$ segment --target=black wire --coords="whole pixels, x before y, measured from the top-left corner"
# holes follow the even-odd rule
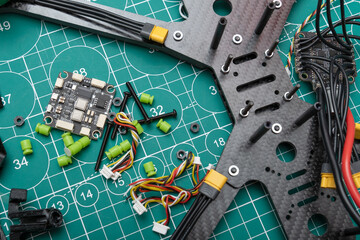
[[[315,44],[319,39],[318,40],[318,35],[314,35],[314,36],[310,38],[305,40],[306,41],[300,41],[299,44],[301,45],[311,43],[308,45],[299,49],[304,50],[305,50],[309,48]],[[353,20],[360,19],[360,16],[353,16],[345,18],[346,24],[353,25],[360,25],[360,22],[352,21]],[[321,34],[325,37],[330,31],[330,28],[325,28],[327,29],[322,30]],[[339,26],[341,23],[341,21],[339,21],[335,23],[334,26],[335,27]],[[314,41],[315,40],[317,41]]]
[[[205,197],[203,194],[199,193],[195,200],[186,214],[180,223],[176,228],[170,239],[174,240],[177,239],[178,235],[182,235],[181,234],[188,223],[188,222],[192,217],[193,214],[199,209],[200,205]]]
[[[323,143],[329,158],[331,166],[333,171],[336,187],[336,191],[337,191],[342,202],[345,208],[348,212],[357,225],[360,225],[360,217],[355,207],[351,203],[346,194],[346,188],[342,180],[342,173],[339,168],[336,158],[332,149],[330,137],[325,127],[326,123],[324,111],[325,108],[322,108],[319,112],[319,118],[320,128],[323,140]],[[324,95],[320,87],[317,92],[318,100],[323,106],[324,102]]]
[[[100,16],[105,18],[109,17],[116,21],[122,22],[128,24],[132,26],[143,27],[144,24],[140,22],[130,19],[114,13],[103,8],[98,7],[87,4],[82,3],[82,2],[67,0],[66,1],[62,0],[41,0],[47,2],[45,1],[51,2],[54,4],[61,4],[71,10],[72,9],[76,9],[80,11],[89,13],[90,14]],[[35,2],[39,1],[40,0],[35,0]]]
[[[347,54],[351,54],[351,52],[345,49],[339,47],[325,40],[325,39],[322,35],[320,29],[320,20],[321,10],[322,0],[318,0],[317,10],[316,17],[316,32],[318,37],[321,41],[322,42],[329,47],[338,51],[339,51],[343,52]]]
[[[330,0],[326,0],[326,6],[327,4],[326,11],[326,12],[328,20],[328,24],[330,29],[338,43],[344,47],[348,50],[351,50],[352,46],[346,43],[341,39],[339,37],[337,33],[334,28],[332,21],[331,12]],[[342,19],[341,22],[345,21],[345,19]]]
[[[94,12],[94,10],[86,8],[81,8],[74,6],[68,4],[70,3],[62,2],[61,0],[57,1],[49,0],[36,0],[37,4],[71,14],[76,15],[84,16],[102,21],[121,28],[125,28],[129,30],[137,33],[140,34],[141,28],[141,27],[132,25],[131,22],[127,22],[123,21],[120,19],[115,18],[110,15],[104,15],[101,11],[97,12]]]
[[[345,19],[346,19],[345,14],[345,5],[344,0],[340,0],[341,17],[342,31],[345,39],[348,45],[350,45],[351,46],[350,50],[352,48],[352,43],[347,33]]]

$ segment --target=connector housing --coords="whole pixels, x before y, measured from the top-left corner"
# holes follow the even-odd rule
[[[194,161],[193,164],[196,165],[202,165],[201,162],[200,157],[194,157]]]
[[[360,124],[359,123],[355,123],[355,139],[360,140]]]
[[[136,211],[138,215],[142,215],[145,212],[147,212],[147,210],[144,206],[140,201],[141,200],[141,196],[139,196],[139,197],[131,202],[134,204],[133,207],[134,211]]]
[[[100,174],[104,176],[106,179],[110,179],[114,174],[113,173],[108,167],[104,165],[102,169],[100,170]]]
[[[321,173],[321,183],[320,187],[323,188],[337,189],[336,188],[335,182],[331,167],[329,163],[323,163]]]
[[[357,188],[360,188],[360,161],[356,161],[356,162],[351,163],[351,167],[352,173],[353,171],[352,177]]]
[[[152,231],[153,231],[162,235],[166,235],[167,233],[170,228],[170,227],[167,226],[157,222],[154,222],[153,225]]]

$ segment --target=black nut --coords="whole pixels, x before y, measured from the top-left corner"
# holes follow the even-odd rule
[[[184,160],[186,157],[186,151],[182,150],[179,150],[176,155],[179,160]]]
[[[14,124],[17,126],[22,126],[23,125],[25,121],[23,117],[21,116],[16,116],[14,119]]]

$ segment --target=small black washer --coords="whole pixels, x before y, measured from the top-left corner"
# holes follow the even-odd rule
[[[22,126],[23,125],[25,121],[23,117],[22,116],[18,116],[14,118],[14,124],[17,126]]]
[[[179,150],[176,155],[179,160],[184,160],[186,157],[186,151],[182,150]]]
[[[192,123],[190,127],[191,132],[196,133],[198,133],[200,130],[200,125],[197,123]]]
[[[116,97],[112,100],[112,104],[116,107],[120,107],[121,106],[121,102],[122,102],[120,97]]]

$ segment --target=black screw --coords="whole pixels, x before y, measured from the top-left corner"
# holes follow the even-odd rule
[[[221,71],[224,75],[225,74],[229,73],[230,69],[230,65],[233,59],[234,58],[232,54],[229,54],[226,60],[224,65],[221,67]]]
[[[127,102],[131,95],[129,92],[124,92],[124,97],[122,102],[121,103],[119,113],[124,111],[126,106]],[[111,136],[111,139],[114,140],[116,136],[118,130],[120,126],[116,124],[114,127],[114,129]]]
[[[160,119],[170,117],[175,117],[177,116],[177,112],[174,108],[173,112],[167,113],[160,115],[155,116],[150,118],[150,122]],[[146,123],[146,120],[144,119],[137,121],[141,124]]]
[[[149,122],[150,120],[150,119],[142,105],[133,88],[131,84],[129,83],[131,82],[126,82],[126,86],[127,86],[131,94],[134,98],[134,99],[142,114],[144,118],[145,122]]]
[[[107,128],[105,133],[104,136],[103,140],[99,153],[96,163],[95,167],[95,171],[98,171],[101,163],[102,157],[104,153],[105,149],[110,133],[111,129],[112,129],[113,123],[112,121],[107,121]]]
[[[244,118],[248,116],[250,109],[254,106],[254,102],[250,101],[249,101],[245,107],[240,110],[240,116]]]
[[[265,51],[265,57],[268,58],[272,58],[273,56],[273,54],[275,50],[279,43],[279,40],[276,40],[270,47],[270,48]]]
[[[289,101],[292,99],[294,94],[299,90],[301,86],[300,84],[296,84],[290,91],[285,93],[284,96],[284,100]]]

